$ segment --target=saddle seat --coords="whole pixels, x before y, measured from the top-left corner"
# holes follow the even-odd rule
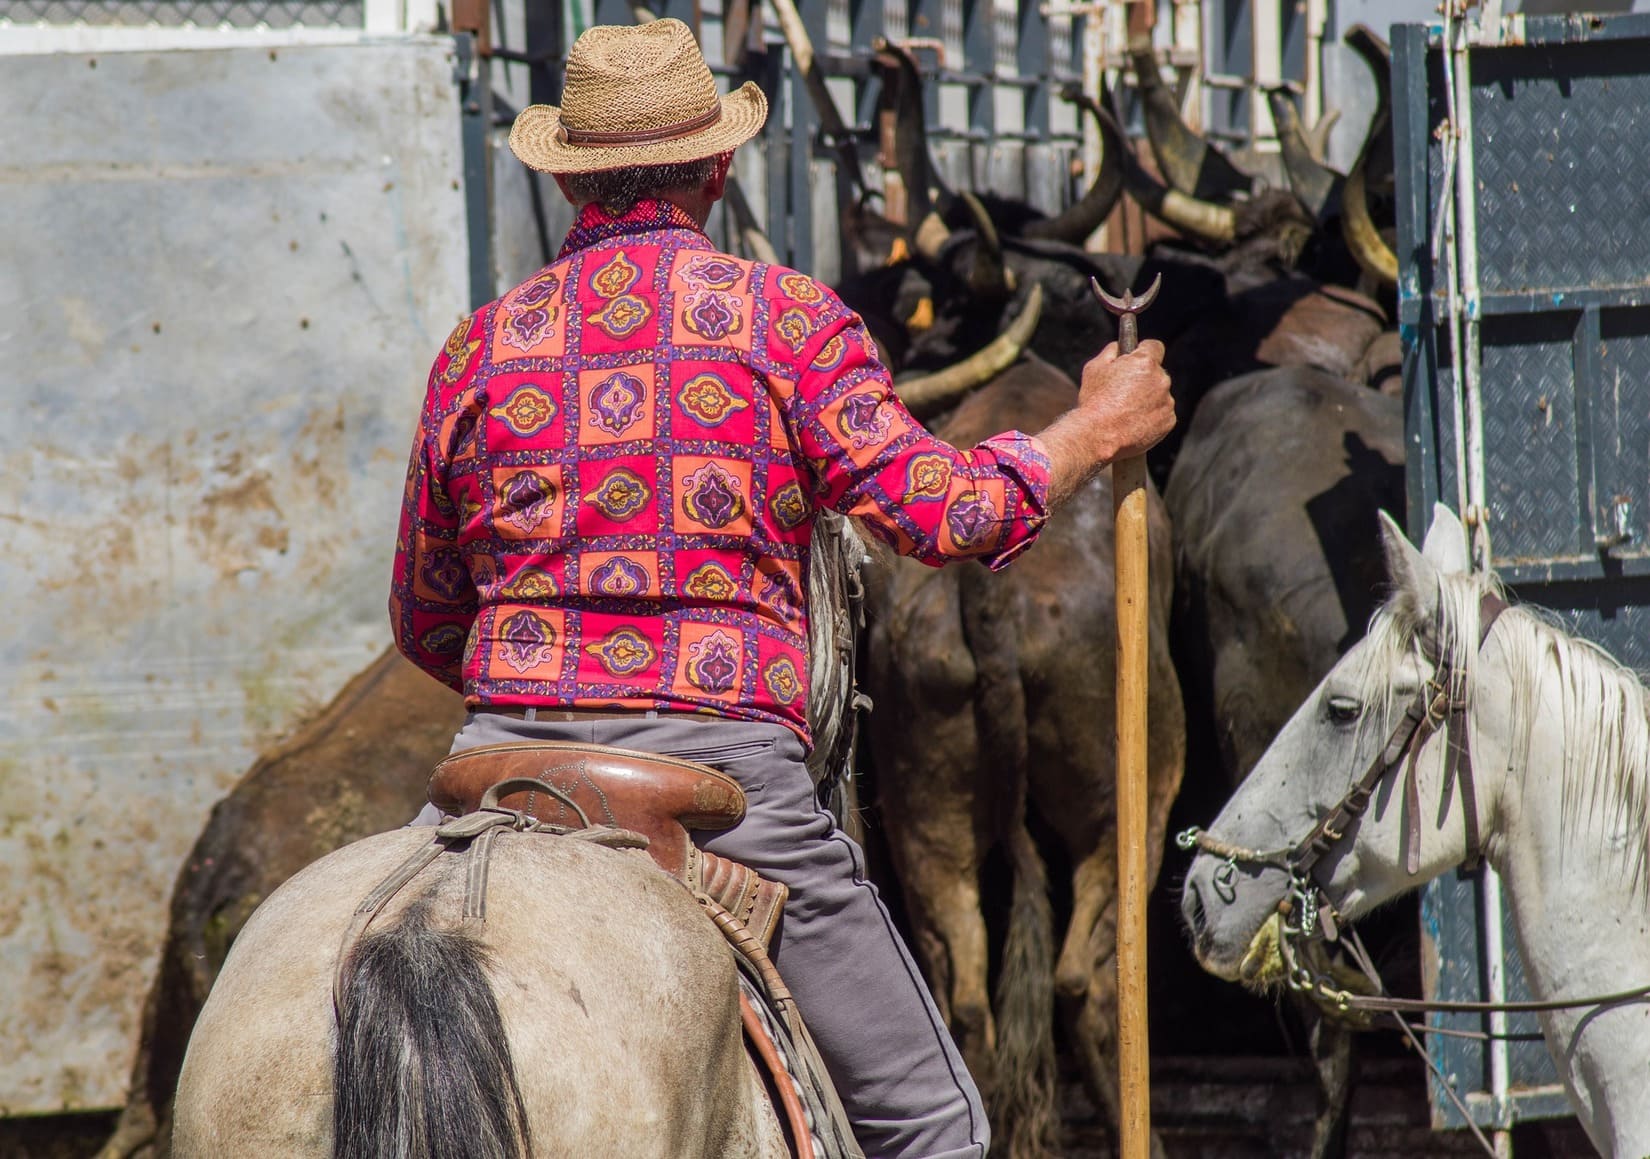
[[[517,742],[473,748],[448,756],[436,766],[428,785],[428,800],[445,813],[460,816],[477,811],[488,788],[518,777],[543,781],[565,794],[585,814],[582,818],[558,797],[528,789],[501,796],[498,806],[565,830],[602,825],[636,832],[648,839],[647,852],[659,867],[685,884],[692,892],[706,894],[738,919],[765,946],[771,943],[788,891],[784,885],[765,879],[748,866],[698,849],[688,833],[730,828],[745,816],[745,797],[737,782],[717,769],[694,762],[614,747],[574,742]]]

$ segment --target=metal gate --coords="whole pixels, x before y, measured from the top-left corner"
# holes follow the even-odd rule
[[[1477,549],[1520,598],[1561,613],[1569,627],[1638,669],[1650,668],[1650,232],[1650,41],[1650,16],[1510,17],[1465,29],[1404,24],[1394,31],[1393,64],[1401,323],[1405,342],[1409,526],[1420,529],[1436,500],[1465,513]],[[1457,875],[1431,884],[1423,899],[1424,972],[1436,997],[1479,1000],[1528,996],[1495,881]],[[1534,1039],[1493,1045],[1434,1035],[1431,1054],[1462,1091],[1478,1124],[1496,1127],[1569,1110],[1532,1016],[1505,1019],[1507,1030]],[[1435,1089],[1434,1122],[1461,1126],[1456,1109]],[[1472,1030],[1491,1028],[1476,1016],[1433,1017],[1434,1024]]]
[[[913,45],[925,70],[928,129],[941,173],[954,184],[1026,199],[1049,213],[1065,208],[1080,192],[1084,181],[1071,168],[1082,147],[1082,128],[1074,110],[1055,96],[1064,82],[1082,79],[1083,17],[1034,0],[806,0],[797,5],[868,181],[879,183],[877,106],[880,84],[870,48],[878,36]],[[693,29],[717,78],[732,88],[752,79],[763,88],[772,110],[762,135],[736,157],[736,173],[783,260],[830,283],[838,277],[835,150],[821,135],[819,118],[772,14],[759,0],[655,0],[647,5],[656,15],[678,17]],[[495,27],[493,59],[525,67],[526,84],[495,71],[500,123],[521,103],[558,103],[566,50],[587,24],[632,23],[636,6],[626,0],[525,1],[520,29]],[[553,188],[531,194],[543,239],[518,261],[500,260],[500,280],[507,285],[556,245],[566,220]],[[720,212],[709,222],[712,237],[734,249]],[[508,157],[494,179],[544,184],[515,172]]]

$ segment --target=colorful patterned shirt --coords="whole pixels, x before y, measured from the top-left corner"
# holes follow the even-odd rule
[[[808,549],[819,505],[852,515],[895,549],[933,565],[971,556],[999,569],[1032,542],[1047,515],[1048,458],[1036,439],[1011,431],[961,452],[926,432],[900,404],[863,324],[831,291],[799,272],[719,254],[687,214],[668,203],[648,201],[620,218],[586,206],[554,263],[458,325],[434,363],[407,479],[389,606],[396,643],[408,658],[479,705],[703,711],[788,725],[805,738]]]

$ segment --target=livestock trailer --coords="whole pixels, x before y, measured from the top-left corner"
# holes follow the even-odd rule
[[[1650,14],[1499,16],[1494,11],[1465,23],[1399,26],[1392,43],[1401,329],[1404,337],[1409,527],[1422,528],[1435,501],[1465,515],[1479,565],[1493,568],[1519,598],[1559,612],[1567,626],[1641,671],[1650,668],[1650,237],[1650,157]],[[1568,1106],[1532,1015],[1432,1015],[1436,1027],[1501,1035],[1492,1042],[1440,1034],[1430,1040],[1431,1055],[1480,1126],[1506,1130],[1516,1120],[1568,1113]],[[1497,1002],[1529,996],[1495,875],[1454,873],[1429,885],[1422,900],[1424,971],[1433,998]],[[1462,1115],[1434,1082],[1434,1122],[1460,1127]]]

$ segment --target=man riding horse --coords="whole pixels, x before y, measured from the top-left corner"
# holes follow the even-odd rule
[[[824,507],[856,518],[892,547],[934,565],[970,558],[1001,569],[1030,545],[1052,512],[1115,457],[1143,454],[1173,426],[1173,406],[1156,342],[1122,358],[1110,347],[1085,366],[1078,405],[1038,434],[1004,433],[961,451],[932,436],[905,411],[862,323],[831,291],[803,274],[717,252],[703,228],[725,188],[733,150],[761,130],[767,102],[754,83],[722,97],[687,26],[669,18],[637,27],[592,27],[571,48],[561,108],[533,105],[516,118],[509,144],[524,164],[553,175],[578,214],[555,261],[457,327],[434,362],[409,470],[389,607],[398,648],[432,676],[464,693],[470,711],[453,751],[509,742],[575,741],[686,758],[725,770],[746,792],[747,814],[734,828],[694,835],[702,849],[743,862],[790,889],[773,956],[809,1025],[867,1155],[983,1156],[989,1135],[977,1092],[874,887],[865,880],[862,853],[819,805],[808,769],[806,567],[815,514]]]

